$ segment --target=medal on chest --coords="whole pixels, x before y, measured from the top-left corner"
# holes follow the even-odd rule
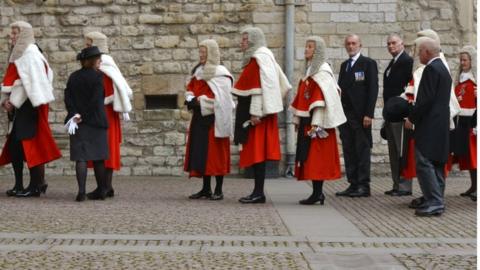
[[[309,83],[307,79],[306,84],[306,86],[304,92],[304,97],[306,100],[310,99],[311,95],[310,92]]]

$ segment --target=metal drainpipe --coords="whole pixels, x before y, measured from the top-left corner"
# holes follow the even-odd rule
[[[285,0],[285,69],[286,75],[291,84],[294,85],[294,56],[295,20],[295,0]],[[293,122],[293,114],[287,109],[293,100],[293,90],[287,92],[285,111],[286,145],[286,164],[285,177],[290,178],[294,177],[295,155],[296,150],[295,147],[295,134]]]

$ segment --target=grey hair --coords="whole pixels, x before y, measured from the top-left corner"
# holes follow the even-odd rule
[[[316,36],[311,36],[307,38],[306,42],[307,42],[311,41],[315,43],[315,49],[312,60],[311,59],[310,66],[310,71],[305,75],[310,76],[316,73],[317,73],[321,66],[326,60],[326,44],[322,37]],[[308,63],[306,60],[306,65],[308,65]]]
[[[403,43],[403,38],[401,34],[399,33],[392,33],[388,35],[387,40],[387,41],[392,38],[395,37],[399,38]]]
[[[345,37],[345,41],[349,38],[353,37],[358,39],[358,40],[361,46],[362,42],[360,36],[356,34],[352,33],[350,34],[349,34]]]
[[[471,70],[470,70],[473,75],[474,78],[476,78],[477,72],[477,52],[474,46],[469,45],[465,45],[459,52],[459,56],[461,54],[465,54],[469,55],[471,62]],[[462,72],[460,64],[456,74],[454,78],[455,80],[455,85],[458,84],[459,78]]]
[[[256,27],[245,27],[241,32],[241,34],[247,34],[248,36],[248,49],[244,52],[242,66],[246,66],[249,62],[255,51],[261,47],[265,47],[267,46],[265,37],[263,32],[260,28]]]

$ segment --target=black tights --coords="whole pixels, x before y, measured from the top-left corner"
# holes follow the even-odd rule
[[[113,173],[113,169],[111,168],[105,168],[105,176],[106,182],[105,187],[106,185],[106,191],[109,191],[113,189],[112,184]]]
[[[264,196],[264,186],[266,171],[266,164],[265,162],[261,162],[253,165],[254,181],[254,189],[252,193],[253,196]]]
[[[76,161],[76,173],[77,181],[79,189],[78,193],[84,194],[86,191],[87,166],[87,161]],[[100,160],[96,161],[93,161],[94,171],[95,176],[98,190],[103,193],[106,189],[105,188],[105,182],[106,171],[104,163],[104,160]]]
[[[312,185],[313,191],[311,196],[315,198],[318,198],[322,195],[323,191],[323,182],[325,181],[312,181]]]
[[[470,190],[475,191],[476,191],[477,185],[477,177],[476,172],[477,174],[476,168],[475,170],[471,170],[469,171],[471,180],[471,185]]]
[[[216,180],[216,184],[214,194],[218,195],[222,194],[223,180],[224,176],[215,176]],[[211,193],[211,176],[203,176],[203,184],[202,191]]]

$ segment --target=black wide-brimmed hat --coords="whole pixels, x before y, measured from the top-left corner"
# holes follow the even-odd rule
[[[78,54],[77,55],[77,60],[85,60],[87,59],[96,57],[101,55],[102,54],[98,48],[99,47],[93,46],[92,46],[82,49],[82,51]]]
[[[412,107],[412,106],[408,101],[403,98],[399,96],[397,96],[389,99],[385,105],[384,108],[383,112],[383,116],[386,121],[393,122],[400,122],[404,120],[404,118],[408,117],[409,114]]]

